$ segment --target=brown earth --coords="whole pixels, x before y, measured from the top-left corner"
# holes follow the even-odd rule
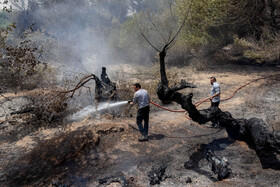
[[[5,126],[1,124],[0,147],[0,180],[1,186],[19,185],[28,186],[54,186],[58,184],[72,186],[122,186],[121,181],[125,180],[128,186],[150,186],[148,173],[155,168],[166,167],[165,173],[166,177],[158,186],[279,186],[280,167],[274,167],[279,163],[280,155],[265,158],[259,157],[253,149],[244,142],[240,141],[229,140],[224,129],[206,127],[206,125],[200,125],[185,118],[184,113],[171,113],[151,105],[149,142],[138,142],[139,132],[135,124],[135,108],[130,112],[134,116],[123,115],[119,117],[114,117],[109,115],[101,116],[101,119],[93,118],[87,118],[80,122],[69,123],[54,127],[37,128],[21,136],[16,134],[22,133],[22,128],[11,128],[20,125],[19,119],[14,119],[16,125]],[[280,86],[279,77],[272,77],[249,85],[237,93],[232,100],[221,103],[220,108],[224,111],[230,111],[235,118],[248,118],[255,117],[262,118],[271,129],[280,131]],[[236,88],[254,79],[261,77],[278,73],[279,69],[273,68],[242,66],[224,66],[220,68],[213,67],[208,71],[196,71],[185,68],[171,68],[170,76],[176,79],[185,79],[197,85],[196,89],[184,89],[183,93],[193,92],[195,102],[209,96],[210,88],[209,77],[216,76],[222,88],[222,98],[229,97]],[[143,83],[151,94],[153,101],[158,102],[153,88],[147,85],[156,85],[157,78],[152,78],[153,70],[127,66],[107,67],[108,75],[116,73],[113,79],[118,80],[118,86],[128,85],[136,81]],[[210,149],[220,158],[224,157],[229,161],[232,172],[229,178],[219,182],[216,175],[212,173],[211,168],[204,155],[206,147]],[[116,180],[109,184],[99,184],[98,179],[117,178],[123,180]],[[165,106],[172,109],[182,109],[176,104]],[[17,138],[9,138],[6,132],[13,132],[12,136],[17,135]],[[199,106],[200,109],[209,107],[209,102]],[[191,167],[185,168],[185,162],[191,163]],[[186,183],[189,176],[192,182]],[[132,92],[125,96],[129,98]],[[23,114],[17,118],[24,118]]]

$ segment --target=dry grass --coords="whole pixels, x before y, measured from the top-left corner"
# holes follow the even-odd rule
[[[270,64],[279,63],[280,57],[280,34],[278,34],[274,36],[267,36],[264,40],[262,37],[262,39],[258,41],[252,38],[241,38],[235,37],[235,45],[236,45],[242,48],[244,52],[244,56],[250,59],[256,60],[254,61],[259,64],[264,63],[268,63]]]

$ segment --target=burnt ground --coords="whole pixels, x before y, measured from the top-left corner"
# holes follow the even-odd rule
[[[181,115],[171,115],[165,112],[160,112],[161,119],[159,119],[155,113],[151,120],[150,141],[141,143],[136,140],[139,134],[135,125],[128,122],[129,128],[122,132],[118,133],[111,133],[107,135],[102,135],[99,146],[89,152],[76,162],[69,162],[65,164],[69,172],[62,178],[67,184],[77,186],[99,186],[98,179],[102,179],[108,177],[124,176],[130,186],[149,186],[148,172],[155,168],[166,167],[166,179],[161,182],[159,186],[186,186],[186,182],[189,176],[192,180],[192,185],[203,186],[237,186],[268,186],[279,185],[278,179],[280,171],[272,169],[263,169],[260,159],[256,154],[254,150],[250,149],[244,142],[234,141],[228,140],[225,131],[221,129],[214,129],[201,126],[191,122],[187,122]],[[205,152],[206,148],[210,148],[219,157],[224,157],[228,159],[233,173],[229,178],[222,181],[217,181],[217,176],[212,173],[209,165],[205,158]],[[171,117],[177,120],[170,120]],[[161,118],[164,114],[166,118]]]
[[[259,155],[245,142],[228,139],[224,129],[214,128],[209,128],[186,119],[182,113],[171,113],[152,106],[150,117],[150,133],[148,142],[138,142],[139,133],[135,123],[134,117],[122,117],[114,118],[108,115],[100,119],[89,118],[80,122],[70,123],[62,126],[49,128],[38,128],[23,134],[19,124],[13,126],[18,126],[19,132],[6,124],[1,124],[1,159],[0,182],[2,186],[60,186],[66,185],[71,186],[150,186],[150,177],[155,172],[162,172],[160,184],[154,186],[279,186],[280,168],[280,155]],[[235,118],[248,118],[255,117],[262,118],[270,128],[280,131],[280,119],[279,115],[280,97],[280,88],[279,77],[254,83],[240,91],[234,98],[221,104],[220,109],[230,111]],[[208,96],[210,88],[208,77],[215,75],[222,88],[222,98],[231,94],[234,89],[249,81],[262,76],[278,73],[279,69],[267,68],[262,69],[247,67],[246,72],[242,67],[231,71],[220,69],[209,71],[192,72],[186,69],[180,69],[174,68],[180,78],[191,80],[199,87],[195,89],[187,89],[181,92],[194,92],[194,102]],[[205,158],[205,153],[207,149],[211,150],[220,158],[224,157],[229,161],[232,172],[229,178],[219,181]],[[8,138],[7,132],[13,132],[17,138]],[[180,109],[179,105],[171,104],[167,108]],[[209,103],[200,106],[201,109],[207,107]],[[143,80],[139,77],[139,82],[151,80]],[[130,112],[135,116],[135,110]]]

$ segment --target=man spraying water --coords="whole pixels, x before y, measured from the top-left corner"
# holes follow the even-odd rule
[[[148,136],[149,118],[149,113],[150,109],[149,104],[149,96],[146,90],[145,89],[141,89],[141,85],[139,83],[135,83],[133,87],[135,91],[135,93],[132,102],[130,102],[131,105],[135,105],[137,102],[138,108],[136,122],[142,135],[138,140],[141,141],[148,141]],[[143,120],[144,122],[144,127],[142,124]]]

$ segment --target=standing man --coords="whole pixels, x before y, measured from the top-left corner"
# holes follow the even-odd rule
[[[221,91],[220,86],[216,81],[216,78],[215,77],[211,77],[210,80],[211,86],[212,84],[211,93],[211,97],[208,98],[211,100],[211,107],[218,107],[220,102],[220,95]],[[213,120],[211,125],[206,125],[209,127],[213,128],[218,127],[219,122],[215,121],[216,120]]]
[[[208,98],[211,100],[211,107],[218,107],[220,102],[220,95],[221,91],[220,86],[216,81],[216,78],[215,77],[211,77],[210,80],[211,86],[212,84],[211,93],[211,97]]]
[[[129,104],[134,105],[137,103],[138,107],[138,109],[136,121],[140,131],[140,133],[143,135],[137,140],[142,141],[148,141],[148,136],[149,118],[149,113],[150,109],[149,104],[149,96],[146,90],[145,89],[141,89],[141,85],[139,83],[135,83],[133,87],[135,92],[133,99],[133,101]],[[142,121],[144,121],[144,126],[143,128]]]

